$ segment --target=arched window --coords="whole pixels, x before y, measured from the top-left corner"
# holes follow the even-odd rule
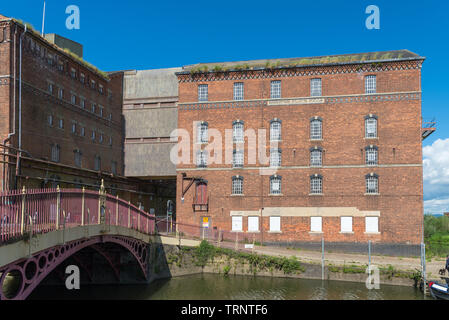
[[[315,147],[310,149],[310,165],[313,167],[321,167],[322,165],[322,148],[320,147]]]
[[[365,176],[366,182],[366,193],[369,194],[377,194],[379,193],[378,180],[379,176],[377,174],[373,173]]]
[[[321,140],[322,138],[322,119],[319,117],[315,117],[311,119],[310,124],[310,139],[313,140]]]
[[[282,189],[281,188],[282,177],[277,175],[275,175],[270,177],[270,194],[281,194]]]
[[[197,181],[195,192],[195,204],[207,204],[207,181],[203,180],[198,182]]]
[[[232,194],[235,195],[242,195],[243,193],[243,177],[241,176],[236,176],[232,177]]]
[[[236,143],[243,143],[244,141],[244,122],[240,120],[237,120],[233,122],[233,141]]]
[[[366,165],[377,165],[378,163],[378,148],[375,146],[372,145],[365,148],[365,157]]]
[[[322,194],[322,181],[323,179],[321,175],[315,174],[310,177],[311,189],[311,194]]]
[[[270,121],[270,140],[273,141],[280,141],[281,139],[281,125],[282,121],[276,118]]]
[[[365,138],[377,138],[377,116],[371,114],[367,116],[365,118]]]

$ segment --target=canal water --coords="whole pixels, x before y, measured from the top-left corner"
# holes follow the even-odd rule
[[[63,300],[67,299],[74,300],[78,299],[87,300],[124,300],[128,299],[139,300],[266,300],[418,300],[423,299],[423,295],[419,289],[412,287],[381,285],[379,290],[368,290],[363,283],[282,278],[243,276],[226,276],[218,274],[200,274],[155,281],[149,285],[113,285],[81,286],[81,290],[71,291],[59,286],[39,286],[29,298],[33,300],[39,299],[44,300],[52,299]]]

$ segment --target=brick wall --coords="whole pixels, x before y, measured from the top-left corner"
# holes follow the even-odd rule
[[[217,144],[225,148],[225,129],[232,129],[232,121],[243,120],[245,129],[266,129],[266,138],[269,142],[270,119],[279,118],[282,122],[282,141],[278,144],[282,151],[282,166],[276,173],[282,177],[282,196],[269,196],[269,176],[261,176],[258,169],[260,164],[248,164],[248,138],[245,138],[245,164],[243,169],[233,169],[231,164],[212,164],[210,155],[207,169],[198,169],[195,164],[181,164],[177,166],[178,173],[177,194],[181,194],[182,174],[208,180],[209,212],[193,212],[192,206],[194,191],[194,186],[186,194],[184,202],[177,201],[177,221],[199,225],[202,216],[211,216],[212,226],[225,230],[231,230],[231,211],[254,211],[269,207],[355,207],[361,211],[380,211],[379,234],[371,235],[365,233],[365,217],[354,217],[352,234],[340,234],[340,217],[323,217],[323,232],[327,241],[342,242],[360,242],[371,240],[387,243],[401,243],[416,244],[420,242],[423,209],[422,168],[421,111],[420,92],[420,62],[412,61],[404,70],[394,70],[394,63],[388,64],[385,71],[350,72],[331,74],[280,77],[272,74],[259,77],[251,77],[244,73],[234,75],[238,80],[196,80],[180,73],[178,127],[186,130],[193,137],[193,121],[208,121],[210,135],[212,129],[216,129],[223,135],[223,141]],[[215,101],[233,101],[233,82],[244,82],[245,100],[270,98],[270,80],[282,80],[282,98],[310,97],[310,82],[311,78],[322,78],[322,96],[346,96],[319,104],[294,104],[282,106],[268,106],[262,103],[251,107],[226,106],[212,106]],[[310,217],[281,217],[281,234],[268,233],[268,218],[264,217],[261,227],[265,241],[318,241],[322,238],[310,233]],[[384,97],[383,93],[397,93],[396,98],[381,98],[364,101],[364,77],[371,74],[377,75],[377,97]],[[365,116],[372,114],[378,116],[378,139],[365,139]],[[310,141],[310,119],[316,116],[323,118],[323,141]],[[372,173],[379,175],[379,195],[365,195],[365,175]],[[378,147],[379,166],[370,167],[365,165],[365,146],[374,145]],[[323,168],[310,168],[310,147],[323,147]],[[314,174],[321,174],[323,178],[323,195],[315,196],[310,195],[310,177]],[[238,175],[244,177],[243,196],[231,196],[232,177]],[[208,84],[210,109],[198,103],[198,84]],[[194,143],[190,144],[190,156],[193,161]],[[243,217],[243,230],[247,231],[247,218]],[[269,156],[269,145],[265,152]]]

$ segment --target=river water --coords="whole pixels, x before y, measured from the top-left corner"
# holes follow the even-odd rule
[[[132,299],[137,300],[262,300],[392,300],[418,300],[423,299],[423,295],[418,288],[399,286],[383,285],[377,290],[368,290],[363,283],[283,278],[244,276],[226,276],[218,274],[200,274],[155,281],[149,285],[109,285],[83,286],[77,291],[68,291],[65,287],[47,286],[39,286],[28,299],[66,299],[99,300],[103,299],[120,300]]]

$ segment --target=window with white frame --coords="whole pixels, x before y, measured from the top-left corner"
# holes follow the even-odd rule
[[[277,99],[281,98],[281,81],[277,80],[273,81],[271,81],[270,91],[271,95],[271,99]]]
[[[94,113],[96,112],[96,104],[94,103],[92,103],[91,108],[91,112]]]
[[[59,124],[58,122],[59,129],[63,129],[64,127],[64,120],[63,119],[59,119]]]
[[[377,136],[377,116],[373,115],[368,115],[370,116],[365,117],[365,138],[376,138]]]
[[[84,110],[85,106],[85,102],[86,102],[84,98],[80,98],[80,105]]]
[[[111,164],[111,173],[115,175],[117,174],[117,163],[116,161],[112,161]]]
[[[321,167],[322,165],[322,149],[319,147],[315,147],[310,150],[310,165],[313,167]]]
[[[310,177],[311,193],[312,194],[322,194],[322,176],[317,174]]]
[[[103,117],[104,108],[101,106],[99,106],[99,113],[100,117]]]
[[[207,167],[207,151],[205,150],[198,150],[196,154],[196,159],[197,167]]]
[[[367,94],[371,94],[376,93],[377,90],[376,77],[375,75],[369,75],[365,77],[365,93]]]
[[[244,98],[244,84],[241,82],[237,82],[239,83],[234,83],[234,91],[233,89],[234,96],[234,100],[243,100]]]
[[[81,167],[82,163],[82,155],[81,151],[77,150],[75,150],[74,153],[74,158],[75,166],[80,167]]]
[[[53,126],[53,115],[48,115],[48,124],[49,126]]]
[[[234,150],[233,153],[233,167],[235,168],[239,168],[243,167],[244,163],[244,151],[242,150]]]
[[[341,232],[344,233],[349,233],[353,232],[352,226],[353,224],[352,217],[341,217]]]
[[[366,193],[369,194],[377,194],[379,193],[378,182],[378,175],[371,173],[373,174],[370,174],[365,177],[366,181]]]
[[[372,145],[365,148],[365,156],[366,164],[369,165],[377,165],[378,163],[378,149],[376,146],[372,146]]]
[[[258,232],[259,230],[259,217],[257,216],[248,216],[248,232]]]
[[[94,170],[99,171],[100,171],[101,167],[101,160],[100,156],[96,155],[98,156],[95,156],[94,163]]]
[[[100,84],[99,87],[99,91],[102,95],[104,91],[104,86]]]
[[[54,90],[54,85],[51,83],[49,83],[48,86],[48,90],[50,94],[53,94]]]
[[[322,138],[322,119],[318,117],[316,117],[312,119],[310,123],[310,139],[313,140],[321,140]]]
[[[377,216],[374,216],[370,217],[365,217],[365,232],[368,233],[378,233],[379,231],[379,219]]]
[[[58,97],[59,99],[63,99],[63,94],[64,90],[61,88],[59,88],[58,91]]]
[[[270,149],[270,166],[273,167],[280,167],[282,162],[281,159],[281,151],[282,150],[273,148],[274,149]]]
[[[81,73],[80,76],[80,82],[84,84],[85,82],[85,74]]]
[[[232,194],[235,195],[242,195],[243,193],[243,177],[239,176],[234,176],[232,179]]]
[[[94,89],[96,88],[96,82],[93,80],[91,80],[91,88]]]
[[[244,122],[240,120],[238,120],[233,122],[233,141],[236,143],[243,143],[244,141]]]
[[[322,232],[322,217],[311,217],[311,232]]]
[[[96,134],[95,130],[92,130],[91,137],[91,138],[94,142],[96,138]]]
[[[60,146],[56,144],[54,145],[52,145],[51,152],[51,161],[54,162],[59,162],[60,160]]]
[[[208,143],[208,123],[206,122],[202,122],[197,124],[197,139],[198,143]]]
[[[243,230],[242,221],[242,216],[232,216],[232,231],[241,231]]]
[[[311,79],[311,96],[314,97],[318,96],[322,96],[322,83],[320,78],[314,78],[316,79]]]
[[[77,126],[76,122],[72,122],[72,129],[71,131],[74,135],[76,132]]]
[[[101,133],[99,136],[99,143],[103,143],[104,137],[105,136]]]
[[[71,97],[71,103],[75,105],[76,103],[76,95],[72,94]]]
[[[111,136],[109,139],[109,146],[112,146],[113,145],[113,141]]]
[[[198,86],[198,101],[201,102],[208,101],[208,85],[206,84],[201,84],[199,85]]]
[[[72,68],[71,69],[71,76],[72,78],[76,78],[76,69]]]
[[[280,176],[275,175],[270,177],[270,194],[281,194],[281,187],[282,177]]]
[[[270,124],[270,140],[273,141],[280,141],[282,136],[281,137],[282,131],[281,133],[282,127],[281,120],[277,119],[273,119]]]
[[[80,127],[80,136],[84,137],[85,135],[85,127]]]
[[[270,232],[280,232],[281,230],[281,217],[279,216],[270,216],[269,223],[270,221]]]

